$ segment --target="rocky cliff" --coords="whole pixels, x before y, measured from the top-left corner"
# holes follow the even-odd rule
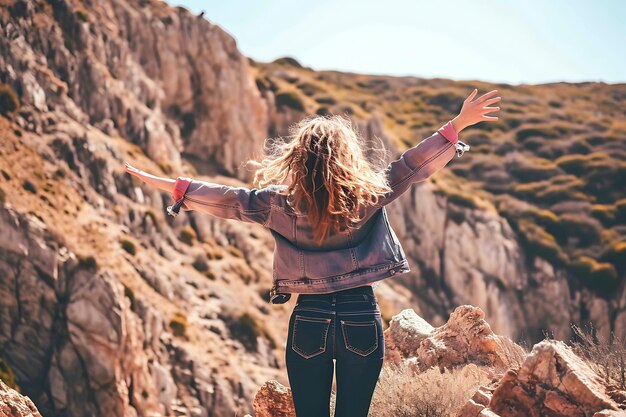
[[[235,40],[207,19],[159,1],[43,1],[9,0],[0,2],[0,292],[0,358],[24,394],[31,398],[44,416],[150,416],[163,415],[218,416],[250,411],[257,388],[272,378],[286,385],[284,346],[291,303],[281,306],[268,305],[273,240],[260,225],[243,224],[190,212],[171,220],[164,212],[172,197],[145,187],[123,172],[124,159],[152,173],[172,177],[182,175],[235,185],[247,185],[252,175],[240,165],[248,157],[259,156],[266,138],[287,134],[289,125],[309,113],[348,113],[365,138],[379,138],[396,155],[445,120],[446,112],[421,128],[410,141],[404,140],[399,119],[392,123],[385,102],[361,98],[358,88],[394,90],[426,85],[440,88],[435,81],[316,72],[287,59],[268,64],[254,62],[239,54]],[[401,309],[412,308],[435,325],[442,325],[457,304],[471,303],[481,307],[499,335],[537,339],[543,328],[563,338],[569,335],[569,321],[591,320],[601,332],[625,330],[623,284],[609,297],[572,285],[568,273],[548,258],[530,254],[511,225],[486,197],[468,205],[455,187],[471,186],[461,176],[441,171],[433,181],[418,185],[389,207],[390,219],[404,244],[413,272],[383,283],[376,289],[386,323]],[[338,95],[360,103],[342,103]]]

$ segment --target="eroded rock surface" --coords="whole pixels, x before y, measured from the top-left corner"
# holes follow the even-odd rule
[[[535,345],[519,369],[511,369],[506,372],[495,388],[481,388],[459,413],[457,417],[497,416],[508,417],[530,417],[553,416],[571,417],[586,416],[626,416],[626,402],[618,403],[613,397],[617,397],[617,393],[609,391],[600,376],[595,372],[563,342],[552,340],[545,340]]]
[[[22,395],[13,389],[9,387],[0,379],[0,417],[41,417],[41,415],[31,400],[27,397]]]
[[[385,330],[385,339],[390,347],[386,352],[386,360],[394,361],[403,360],[413,362],[422,370],[432,367],[447,368],[453,368],[472,363],[482,366],[497,369],[505,368],[517,361],[521,361],[524,355],[523,349],[505,336],[496,335],[486,321],[484,313],[480,308],[468,305],[461,305],[454,310],[445,324],[439,327],[434,328],[411,310],[405,310],[392,318],[389,328]]]
[[[254,401],[254,417],[295,417],[295,411],[290,388],[284,386],[276,381],[272,380],[265,383],[256,394]]]

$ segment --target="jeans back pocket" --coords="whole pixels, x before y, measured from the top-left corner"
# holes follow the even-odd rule
[[[308,317],[296,314],[293,327],[292,342],[292,349],[304,358],[309,358],[323,353],[326,349],[326,341],[331,320],[331,318]]]
[[[358,321],[340,320],[345,345],[346,349],[362,356],[367,356],[378,348],[378,327],[375,320],[363,321]]]

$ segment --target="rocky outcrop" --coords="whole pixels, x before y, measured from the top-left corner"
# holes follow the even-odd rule
[[[482,387],[457,415],[457,417],[499,416],[520,417],[561,416],[565,417],[626,415],[626,402],[620,397],[621,405],[612,396],[618,397],[617,393],[609,391],[603,380],[580,357],[576,356],[570,348],[562,342],[553,340],[545,340],[535,345],[520,368],[508,370],[494,388]]]
[[[37,112],[66,114],[79,123],[92,125],[111,136],[122,136],[139,145],[152,160],[173,172],[181,173],[181,152],[188,156],[201,172],[218,170],[245,179],[250,173],[239,168],[241,162],[262,146],[268,127],[267,105],[261,98],[249,68],[248,59],[239,53],[234,39],[219,27],[181,7],[171,7],[159,1],[136,2],[116,1],[95,2],[87,8],[80,2],[61,0],[47,4],[24,0],[17,0],[2,6],[0,15],[3,31],[0,41],[2,80],[21,92],[20,99],[23,105],[33,107]],[[21,121],[25,128],[38,128],[26,118]]]
[[[54,237],[35,217],[19,215],[10,209],[2,208],[0,212],[0,222],[3,232],[0,239],[0,269],[5,278],[0,283],[0,295],[4,301],[1,312],[0,344],[3,356],[10,365],[17,381],[23,384],[23,391],[36,402],[45,415],[131,415],[128,410],[134,407],[157,412],[166,411],[158,401],[162,393],[156,391],[157,382],[152,379],[147,357],[141,350],[144,336],[136,316],[130,313],[130,303],[121,284],[106,271],[97,271],[94,259],[82,260],[55,241]]]
[[[254,371],[243,372],[244,363],[229,362],[223,349],[227,346],[233,352],[238,351],[235,342],[225,342],[226,336],[207,331],[202,338],[204,346],[215,346],[215,354],[204,354],[186,343],[186,337],[174,337],[170,319],[173,310],[163,298],[157,309],[147,289],[140,294],[122,284],[116,272],[99,264],[105,258],[79,257],[71,251],[34,214],[21,214],[6,206],[0,208],[0,293],[3,301],[0,311],[0,352],[5,363],[9,365],[22,392],[33,400],[44,415],[85,416],[124,416],[167,415],[175,412],[179,415],[192,416],[226,415],[240,407],[247,390],[256,385]],[[262,339],[258,343],[259,357],[268,347]],[[205,301],[205,308],[217,308],[214,303]]]
[[[41,417],[41,415],[33,403],[29,398],[22,395],[13,389],[9,387],[0,379],[0,417]]]
[[[578,321],[571,300],[567,274],[540,258],[528,259],[509,223],[490,207],[470,207],[459,204],[444,193],[438,192],[437,185],[427,182],[415,186],[407,192],[408,196],[400,199],[397,206],[390,205],[388,210],[390,221],[401,240],[412,265],[412,273],[395,278],[413,290],[420,313],[434,325],[443,325],[454,306],[468,303],[481,307],[490,319],[490,324],[497,333],[515,339],[529,335],[532,341],[541,339],[543,330],[549,331],[555,338],[566,339],[570,334],[569,323]],[[437,178],[445,177],[446,172],[437,173]]]
[[[412,363],[421,371],[435,366],[440,369],[460,367],[470,363],[496,370],[505,369],[515,363],[520,363],[525,354],[522,348],[504,336],[496,335],[485,320],[485,314],[480,308],[468,305],[463,305],[456,308],[444,325],[434,328],[411,310],[405,310],[392,318],[389,328],[385,330],[386,352],[386,361]]]

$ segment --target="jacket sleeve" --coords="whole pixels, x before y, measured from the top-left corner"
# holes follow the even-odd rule
[[[448,122],[432,135],[423,140],[416,145],[402,153],[398,159],[391,162],[386,170],[389,183],[392,191],[379,200],[375,207],[378,208],[388,204],[408,190],[412,184],[426,180],[442,168],[447,165],[456,153],[459,158],[464,152],[469,150],[469,146],[458,139],[457,133],[454,129],[451,122]]]
[[[271,208],[271,188],[253,189],[242,187],[235,187],[183,177],[177,177],[171,197],[177,202],[167,208],[169,215],[176,216],[181,208],[184,212],[194,210],[211,214],[224,219],[234,219],[246,222],[252,222],[267,225]]]

